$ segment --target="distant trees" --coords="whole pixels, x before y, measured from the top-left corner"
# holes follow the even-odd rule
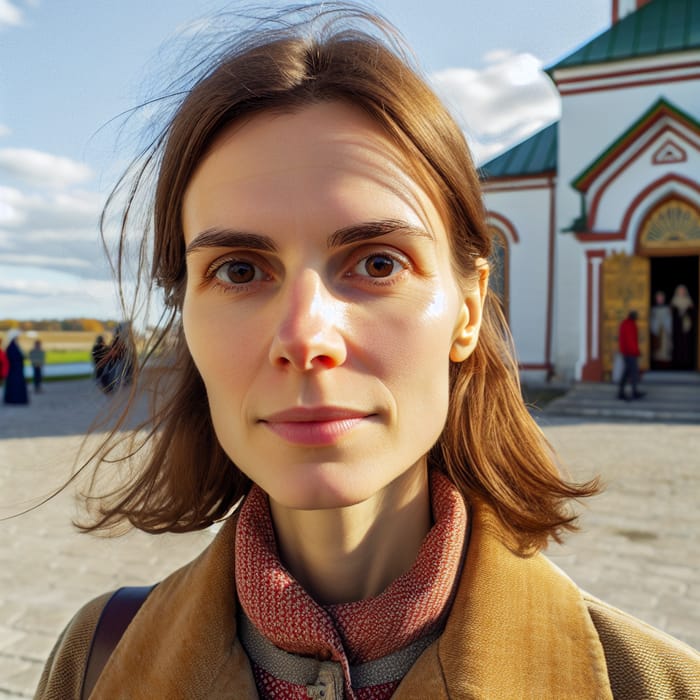
[[[0,319],[0,332],[15,329],[23,331],[85,331],[97,334],[107,332],[111,332],[119,322],[112,320],[101,320],[90,318],[71,318],[60,320],[54,319],[32,320]]]

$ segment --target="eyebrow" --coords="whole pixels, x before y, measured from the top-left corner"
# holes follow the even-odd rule
[[[216,248],[220,247],[253,249],[271,252],[277,251],[277,246],[270,237],[263,235],[229,229],[211,228],[199,233],[187,246],[184,254],[188,255],[201,248]]]
[[[424,237],[434,241],[434,237],[429,231],[412,225],[402,220],[387,219],[352,225],[340,229],[331,234],[327,240],[327,247],[332,248],[339,247],[353,243],[378,238],[396,232],[400,232],[411,236]]]
[[[392,233],[399,232],[412,236],[421,237],[434,241],[434,236],[428,231],[401,220],[388,219],[365,222],[344,227],[334,232],[327,237],[327,247],[331,249],[384,236]],[[210,228],[198,234],[186,247],[186,256],[201,248],[223,247],[228,248],[241,248],[273,252],[278,252],[278,247],[273,239],[265,235],[223,228]]]

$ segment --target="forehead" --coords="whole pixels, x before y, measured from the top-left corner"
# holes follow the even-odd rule
[[[342,102],[322,102],[291,112],[279,113],[263,112],[222,132],[197,167],[188,185],[183,204],[185,224],[194,212],[199,212],[218,195],[238,198],[239,212],[245,211],[247,203],[274,196],[274,203],[307,200],[314,193],[343,207],[349,198],[357,208],[358,193],[367,195],[361,204],[371,210],[389,202],[413,211],[419,223],[432,226],[441,220],[435,200],[412,174],[416,168],[404,151],[397,146],[374,120],[358,107]]]

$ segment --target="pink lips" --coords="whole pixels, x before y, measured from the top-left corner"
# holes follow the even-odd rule
[[[332,444],[352,430],[367,418],[369,414],[347,409],[332,407],[322,407],[318,408],[296,408],[283,411],[271,415],[261,421],[264,425],[281,438],[293,444],[308,446],[319,446]]]

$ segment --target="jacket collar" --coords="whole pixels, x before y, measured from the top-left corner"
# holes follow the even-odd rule
[[[423,653],[396,691],[394,698],[469,699],[500,697],[566,697],[612,699],[603,650],[579,590],[567,576],[540,554],[527,558],[515,556],[503,543],[504,535],[495,516],[484,508],[475,508],[470,517],[472,525],[466,560],[455,600],[442,636]],[[146,601],[107,664],[91,698],[98,700],[124,696],[135,700],[159,697],[215,700],[233,697],[252,700],[258,697],[250,665],[236,634],[236,610],[233,545],[237,518],[231,518],[201,556],[160,583]]]
[[[398,700],[415,697],[475,699],[516,697],[612,699],[603,649],[579,589],[564,573],[542,555],[519,557],[505,546],[506,536],[496,517],[485,507],[476,507],[470,515],[472,527],[466,560],[456,599],[442,637],[425,652],[405,678],[394,697]]]

